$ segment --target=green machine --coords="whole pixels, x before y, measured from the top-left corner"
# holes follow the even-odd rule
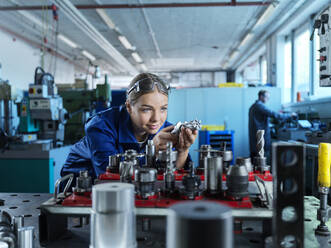
[[[59,87],[62,85],[58,85],[59,89],[58,93],[63,99],[63,107],[67,110],[69,114],[69,118],[66,124],[65,135],[64,140],[65,144],[73,144],[82,138],[85,134],[84,129],[84,125],[89,116],[106,109],[110,106],[111,98],[111,90],[110,85],[108,82],[108,75],[105,76],[104,84],[98,84],[94,90],[88,90],[86,82],[84,80],[79,86],[79,82],[73,85],[70,85],[70,88]]]

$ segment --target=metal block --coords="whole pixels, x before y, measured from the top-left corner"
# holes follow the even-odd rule
[[[274,143],[273,146],[272,162],[274,174],[274,206],[273,221],[274,247],[304,247],[304,179],[305,157],[305,149],[304,145],[284,143]]]

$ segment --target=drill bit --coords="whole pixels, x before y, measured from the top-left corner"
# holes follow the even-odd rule
[[[264,156],[264,146],[265,142],[264,137],[264,132],[266,131],[262,130],[258,130],[256,134],[257,145],[256,145],[258,156],[258,157],[263,158]]]

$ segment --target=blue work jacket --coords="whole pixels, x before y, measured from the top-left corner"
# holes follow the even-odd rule
[[[129,149],[133,149],[140,153],[145,153],[145,146],[140,147],[133,133],[133,131],[131,119],[124,105],[118,107],[114,107],[98,113],[91,117],[85,124],[85,136],[72,147],[65,163],[61,171],[61,177],[72,172],[76,177],[81,170],[88,170],[90,175],[94,178],[105,172],[109,162],[109,155],[120,154]],[[172,124],[166,121],[160,129],[159,131]],[[149,135],[148,139],[153,139],[154,135]]]
[[[265,140],[265,144],[264,148],[266,152],[270,151],[271,142],[271,138],[269,124],[269,118],[272,117],[277,119],[284,120],[291,118],[292,117],[288,114],[283,114],[275,112],[267,108],[263,102],[259,100],[258,100],[250,107],[249,112],[249,132],[250,150],[251,156],[256,156],[257,152],[256,145],[257,141],[256,140],[256,134],[257,130],[265,130],[264,138]]]

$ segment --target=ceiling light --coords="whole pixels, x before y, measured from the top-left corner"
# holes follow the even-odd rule
[[[93,61],[97,59],[91,54],[85,50],[83,50],[82,53],[83,55],[92,61]]]
[[[235,51],[234,51],[230,54],[230,58],[229,59],[231,60],[236,57],[239,53],[236,49]]]
[[[266,10],[264,12],[257,22],[254,26],[254,28],[255,28],[265,23],[270,16],[272,14],[276,7],[272,4],[270,4]]]
[[[107,14],[104,9],[96,9],[96,11],[102,19],[110,29],[116,29],[116,27],[112,20],[110,18]]]
[[[78,46],[78,45],[65,36],[61,34],[57,34],[59,35],[57,37],[61,40],[68,45],[73,48],[77,48]]]
[[[137,63],[142,63],[143,61],[141,57],[140,57],[138,53],[135,52],[131,54],[134,59]]]
[[[142,70],[146,72],[148,70],[145,64],[142,64],[140,65]]]
[[[119,41],[120,41],[125,48],[129,50],[134,50],[134,49],[130,43],[125,36],[118,36]]]
[[[252,33],[248,33],[240,43],[239,46],[240,47],[244,46],[246,44],[252,39],[253,35]]]

